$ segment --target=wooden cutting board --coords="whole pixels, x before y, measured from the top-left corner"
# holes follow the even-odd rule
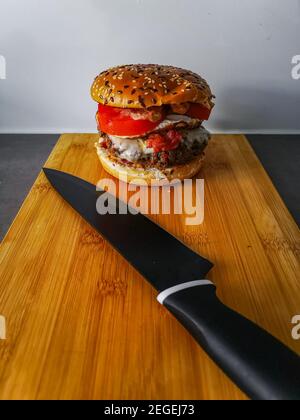
[[[0,340],[0,398],[19,399],[245,399],[245,395],[220,371],[184,329],[156,300],[156,292],[146,281],[70,208],[50,186],[44,176],[40,174],[3,242],[0,251],[0,314],[6,318],[6,340]],[[299,248],[299,230],[246,139],[240,135],[215,135],[208,149],[205,165],[199,176],[205,178],[205,222],[198,226],[187,226],[182,215],[158,215],[153,218],[192,248],[215,263],[208,277],[217,283],[219,296],[223,302],[259,324],[300,354],[300,341],[294,341],[291,336],[293,316],[300,313]],[[45,166],[69,172],[94,183],[107,176],[98,161],[94,148],[97,135],[62,135]]]

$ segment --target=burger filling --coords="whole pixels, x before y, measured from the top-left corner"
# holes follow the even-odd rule
[[[96,116],[100,137],[98,145],[110,158],[120,164],[137,168],[153,168],[162,169],[187,163],[203,152],[211,135],[202,126],[202,120],[209,118],[209,111],[201,105],[188,103],[171,106],[155,106],[150,108],[136,109],[118,108],[99,104]]]
[[[111,159],[115,160],[127,166],[146,168],[153,167],[160,169],[187,163],[198,155],[202,153],[208,142],[210,135],[201,125],[201,121],[190,117],[175,115],[168,115],[153,131],[142,136],[132,138],[101,133],[98,146],[105,150]]]

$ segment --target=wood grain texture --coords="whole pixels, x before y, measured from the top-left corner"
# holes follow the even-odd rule
[[[7,340],[0,340],[0,399],[236,399],[246,398],[214,364],[184,329],[156,300],[156,293],[146,281],[69,207],[48,184],[43,174],[40,174],[1,245],[0,254],[0,314],[6,317]],[[208,150],[204,167],[198,176],[205,178],[205,220],[201,226],[187,226],[182,215],[156,215],[154,219],[196,251],[212,260],[215,264],[208,277],[217,283],[219,297],[228,305],[259,324],[300,354],[300,342],[291,339],[291,319],[300,309],[299,250],[299,230],[245,138],[239,135],[214,136]],[[95,135],[62,135],[45,166],[72,173],[94,183],[108,175],[102,170],[94,149]]]

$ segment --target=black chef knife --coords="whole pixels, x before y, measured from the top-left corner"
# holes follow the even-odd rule
[[[231,379],[252,399],[269,400],[300,400],[300,357],[263,329],[226,306],[218,300],[214,283],[204,279],[213,265],[209,261],[195,253],[174,237],[142,214],[133,214],[129,211],[125,214],[120,214],[117,210],[104,215],[99,215],[96,209],[96,201],[102,192],[97,191],[95,186],[81,179],[60,171],[44,168],[44,173],[52,185],[69,204],[151,283],[159,292],[158,299],[186,328],[208,354]],[[115,199],[117,207],[127,205]]]

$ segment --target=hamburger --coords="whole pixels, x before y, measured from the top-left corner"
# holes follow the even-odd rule
[[[124,65],[108,69],[100,73],[95,79],[91,88],[91,96],[99,104],[96,116],[97,125],[100,136],[96,146],[97,152],[104,169],[113,176],[125,181],[139,183],[141,179],[149,184],[163,180],[184,179],[193,177],[199,170],[203,162],[204,152],[210,138],[210,134],[203,126],[203,121],[208,120],[214,104],[212,100],[214,97],[207,82],[197,74],[177,67],[151,64],[139,64],[137,65]]]

